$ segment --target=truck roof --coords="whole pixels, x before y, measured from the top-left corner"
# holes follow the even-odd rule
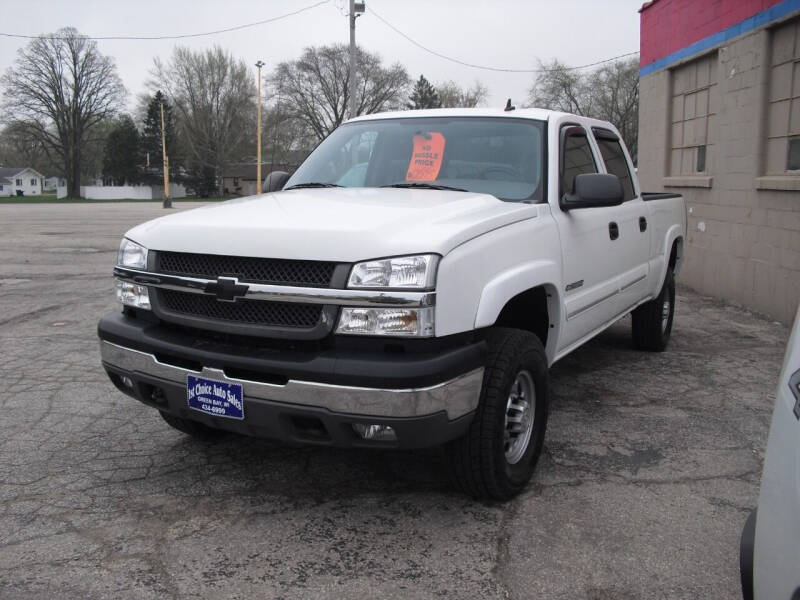
[[[561,112],[535,108],[525,108],[506,111],[501,108],[442,108],[438,109],[409,110],[375,113],[367,115],[363,115],[347,121],[352,122],[381,119],[398,118],[431,117],[490,117],[523,118],[546,121],[550,118],[570,114]]]

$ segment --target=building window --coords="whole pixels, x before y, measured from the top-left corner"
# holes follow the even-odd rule
[[[33,186],[37,185],[37,180],[36,178],[32,178],[31,181],[31,185]]]
[[[16,179],[16,185],[18,186],[22,186],[23,184],[23,180],[21,179]]]
[[[672,91],[670,145],[670,175],[675,176],[695,175],[699,173],[707,173],[709,169],[709,158],[713,153],[714,130],[716,117],[718,88],[717,83],[717,54],[715,52],[678,67],[672,71]]]
[[[797,142],[793,143],[794,137],[800,135],[800,46],[800,19],[794,19],[772,30],[771,41],[771,57],[768,114],[768,132],[766,154],[766,170],[768,174],[778,174],[799,169]]]
[[[706,145],[696,147],[696,171],[699,173],[705,172],[706,168]]]
[[[788,145],[787,170],[790,171],[800,171],[800,137],[789,138]]]

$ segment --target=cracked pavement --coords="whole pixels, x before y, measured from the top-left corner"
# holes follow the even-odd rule
[[[153,410],[117,392],[101,369],[95,327],[100,315],[117,309],[110,274],[121,235],[131,226],[164,213],[156,203],[0,205],[0,382],[0,598],[336,598],[340,597],[469,598],[739,598],[738,542],[747,511],[756,504],[764,449],[788,329],[779,324],[680,288],[672,342],[664,354],[639,353],[631,348],[628,318],[552,367],[551,415],[542,459],[528,491],[506,505],[474,502],[451,489],[437,451],[391,452],[284,447],[260,440],[230,436],[206,444],[171,430]]]

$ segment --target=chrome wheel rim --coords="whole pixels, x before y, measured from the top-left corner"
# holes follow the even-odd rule
[[[504,450],[506,459],[509,464],[515,464],[521,460],[527,450],[533,429],[535,414],[535,389],[531,375],[528,371],[524,370],[518,373],[513,383],[508,397],[505,415],[504,440]]]
[[[670,310],[671,304],[669,299],[664,301],[662,308],[662,332],[666,332],[669,320]]]

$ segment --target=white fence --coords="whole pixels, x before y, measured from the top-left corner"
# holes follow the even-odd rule
[[[86,199],[120,201],[129,200],[150,200],[163,198],[163,186],[80,186],[80,196]],[[170,196],[173,198],[185,197],[186,192],[185,186],[178,184],[170,184]],[[67,196],[67,190],[66,186],[59,186],[57,189],[57,198],[63,198]]]

